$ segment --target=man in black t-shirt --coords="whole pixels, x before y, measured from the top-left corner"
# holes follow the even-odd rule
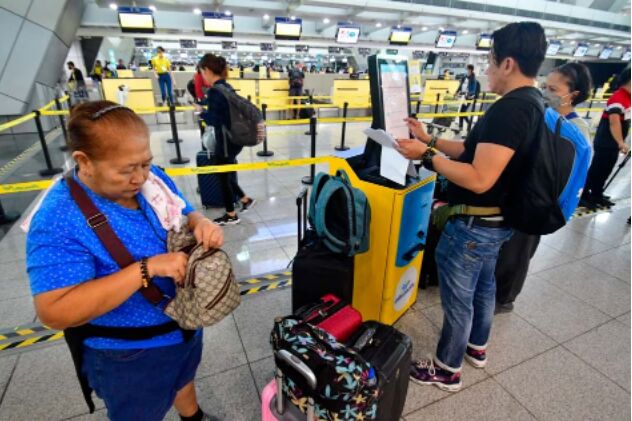
[[[494,313],[496,284],[494,274],[500,246],[512,236],[512,229],[504,223],[500,207],[506,195],[523,173],[527,148],[539,136],[543,116],[537,104],[543,101],[541,94],[534,86],[537,73],[545,57],[547,45],[543,28],[537,23],[522,22],[510,24],[494,32],[487,73],[491,91],[502,96],[484,115],[464,142],[454,141],[429,136],[417,120],[407,119],[410,129],[417,139],[403,139],[398,141],[400,153],[410,159],[421,159],[424,166],[446,177],[449,181],[448,192],[449,205],[444,208],[445,215],[450,217],[435,252],[444,317],[441,335],[433,360],[414,362],[410,378],[415,382],[426,385],[435,385],[444,390],[457,391],[461,386],[461,368],[464,357],[473,367],[482,368],[487,364],[486,351]],[[447,156],[437,155],[434,147]]]

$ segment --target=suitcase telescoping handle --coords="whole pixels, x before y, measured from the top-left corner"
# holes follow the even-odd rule
[[[307,197],[308,189],[307,187],[303,187],[300,192],[296,199],[297,211],[297,216],[298,231],[297,229],[298,245],[299,249],[304,235],[307,229]]]
[[[317,380],[313,371],[304,363],[298,358],[290,353],[289,351],[282,349],[277,352],[277,357],[293,368],[297,372],[304,377],[311,390],[315,390],[317,385]],[[285,412],[283,394],[283,372],[277,367],[276,374],[276,384],[277,388],[276,401],[276,408],[278,413],[282,415]],[[313,397],[308,397],[307,402],[307,421],[313,421],[315,418],[315,414],[314,401]]]

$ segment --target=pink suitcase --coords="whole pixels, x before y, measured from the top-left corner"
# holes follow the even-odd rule
[[[314,403],[312,398],[308,399],[307,416],[300,411],[297,407],[287,402],[287,400],[277,394],[277,390],[282,390],[283,374],[277,367],[275,380],[270,381],[265,387],[262,393],[262,408],[261,406],[262,421],[317,421],[314,412]],[[303,375],[314,389],[316,386],[316,378],[313,372],[300,360],[285,350],[280,350],[277,354],[278,358],[282,359]]]

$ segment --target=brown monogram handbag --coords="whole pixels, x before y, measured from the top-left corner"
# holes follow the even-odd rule
[[[183,286],[177,286],[176,296],[166,307],[164,312],[173,319],[184,329],[193,330],[213,325],[217,323],[234,311],[240,305],[240,293],[228,255],[222,249],[211,249],[205,252],[202,244],[198,244],[194,236],[190,231],[185,221],[179,232],[170,231],[168,237],[168,252],[186,252],[189,256],[186,274]]]

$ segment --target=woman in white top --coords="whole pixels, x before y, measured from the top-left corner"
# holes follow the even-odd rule
[[[589,70],[585,65],[575,62],[571,62],[556,68],[548,75],[543,93],[549,105],[557,110],[560,114],[564,116],[580,130],[590,144],[592,144],[592,139],[589,123],[575,112],[575,106],[587,100],[592,90],[592,79]]]

